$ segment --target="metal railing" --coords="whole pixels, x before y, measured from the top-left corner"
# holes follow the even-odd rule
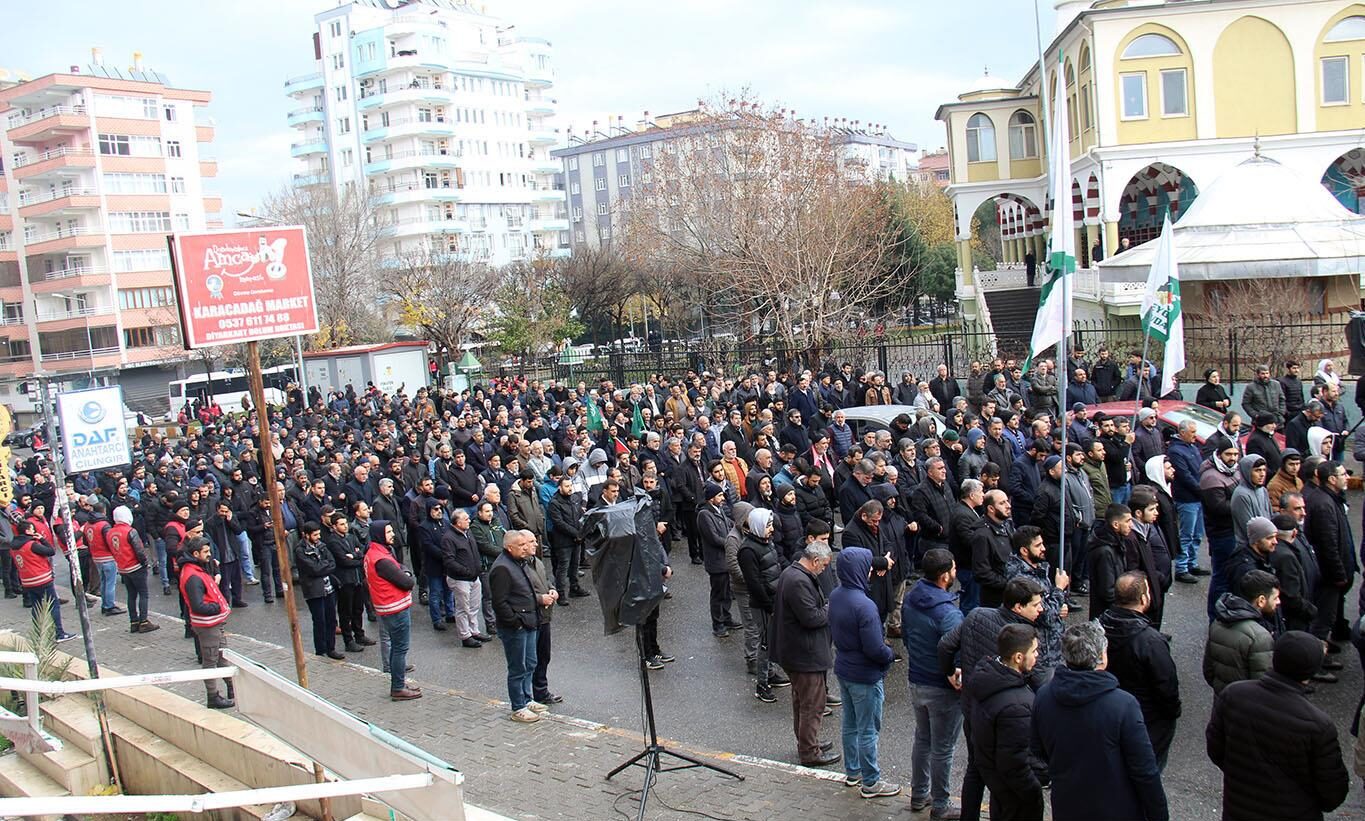
[[[81,196],[98,196],[98,189],[91,187],[73,187],[40,192],[22,192],[18,198],[18,206],[23,207],[48,202],[66,197]]]
[[[0,326],[11,326],[22,325],[26,323],[26,318],[21,314],[17,315],[0,315]]]
[[[60,228],[56,230],[40,233],[25,234],[25,244],[35,244],[55,240],[82,236],[101,235],[105,232],[102,226],[78,226],[73,228]]]
[[[41,278],[46,281],[51,281],[86,275],[103,274],[107,272],[103,266],[90,266],[80,265],[44,272]]]
[[[325,110],[319,106],[310,106],[287,112],[289,117],[315,113],[320,113]]]
[[[62,147],[31,156],[21,155],[14,158],[13,168],[19,168],[28,165],[62,157],[94,157],[94,151],[90,148],[68,147]]]
[[[88,112],[86,106],[82,105],[67,106],[62,105],[48,107],[26,115],[21,113],[11,115],[8,120],[8,127],[12,129],[50,117],[62,115],[84,115]]]
[[[112,354],[116,354],[121,350],[117,345],[89,350],[52,352],[44,351],[41,357],[42,361],[65,361],[83,359]]]
[[[101,316],[112,314],[114,310],[112,306],[86,306],[86,307],[63,311],[56,311],[38,312],[37,320],[41,322]]]

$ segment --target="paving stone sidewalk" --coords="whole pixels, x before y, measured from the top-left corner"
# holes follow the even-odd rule
[[[518,819],[582,819],[635,818],[639,806],[632,792],[640,789],[644,770],[632,769],[606,782],[605,773],[643,748],[641,733],[637,728],[605,726],[558,715],[529,726],[509,721],[507,704],[424,682],[420,668],[413,676],[425,698],[398,704],[387,699],[388,677],[368,668],[308,656],[308,671],[313,692],[449,762],[465,774],[465,798],[472,804]],[[795,812],[858,821],[911,816],[908,795],[869,801],[842,785],[842,772],[837,768],[821,776],[794,766],[689,748],[664,739],[667,745],[737,771],[745,777],[743,783],[698,769],[661,774],[649,799],[648,819],[714,818],[720,819],[771,819]],[[102,663],[127,674],[193,668],[194,658],[190,641],[180,639],[181,626],[162,616],[163,631],[133,636],[122,629],[95,622],[97,653]],[[294,664],[288,649],[230,633],[229,646],[294,680]],[[175,685],[175,692],[198,700],[204,696],[200,684]],[[61,649],[83,656],[79,641]],[[621,694],[624,699],[637,700],[639,691]]]

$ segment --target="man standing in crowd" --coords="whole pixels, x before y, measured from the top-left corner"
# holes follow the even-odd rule
[[[1260,678],[1270,669],[1274,640],[1280,633],[1278,580],[1272,573],[1254,569],[1242,576],[1236,593],[1223,593],[1216,604],[1216,618],[1210,626],[1203,659],[1203,672],[1205,680],[1218,695],[1230,682]]]
[[[842,756],[820,742],[819,732],[827,695],[826,674],[832,666],[832,650],[827,599],[818,578],[830,565],[831,555],[828,543],[814,542],[806,545],[799,558],[784,570],[779,578],[774,605],[770,650],[771,659],[783,668],[792,682],[793,721],[800,763],[810,766],[826,766],[838,762]]]
[[[407,684],[407,656],[410,644],[412,591],[416,583],[411,573],[399,563],[392,550],[395,529],[390,521],[372,521],[369,527],[369,541],[363,559],[363,567],[367,584],[388,648],[388,669],[390,676],[390,698],[394,701],[411,700],[422,697],[421,689]]]
[[[489,583],[498,630],[498,636],[502,641],[507,663],[507,684],[512,720],[521,723],[535,723],[550,708],[534,700],[532,680],[537,666],[537,645],[542,614],[558,599],[555,592],[537,594],[529,565],[536,549],[535,538],[524,531],[513,530],[505,533],[504,550],[489,571]]]
[[[1108,670],[1118,679],[1119,687],[1137,698],[1159,770],[1164,770],[1181,711],[1177,669],[1170,650],[1170,640],[1153,627],[1145,614],[1150,609],[1151,599],[1149,579],[1143,572],[1129,571],[1120,576],[1115,583],[1115,603],[1099,618],[1108,642]]]
[[[963,612],[952,590],[956,575],[952,554],[943,549],[932,549],[923,554],[919,565],[923,575],[905,595],[902,607],[902,630],[912,706],[915,717],[912,770],[911,807],[915,812],[931,805],[941,818],[952,814],[949,800],[953,751],[962,723],[961,701],[955,691],[960,685],[938,668],[938,644],[963,622]]]
[[[998,655],[980,659],[965,693],[972,710],[970,744],[975,753],[977,767],[990,792],[990,818],[1018,821],[1042,821],[1044,812],[1043,786],[1048,780],[1046,767],[1034,757],[1031,748],[1031,724],[1034,693],[1027,679],[1037,660],[1039,644],[1035,631],[1026,624],[1008,624],[1001,629],[997,641]]]
[[[193,631],[201,665],[205,669],[222,667],[222,652],[227,646],[225,625],[231,613],[230,605],[219,587],[217,575],[211,567],[214,563],[212,556],[213,545],[207,538],[197,537],[191,539],[182,551],[179,578],[180,592],[185,601],[189,625]],[[229,709],[235,706],[231,681],[227,679],[227,695],[219,687],[219,679],[204,679],[208,707],[214,709]]]

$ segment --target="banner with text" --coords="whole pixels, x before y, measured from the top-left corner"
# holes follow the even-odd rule
[[[295,226],[176,234],[170,238],[185,346],[190,349],[318,332],[317,310],[304,228]]]
[[[67,473],[76,473],[130,464],[129,438],[123,411],[123,390],[120,385],[79,391],[65,391],[57,395],[57,411]]]

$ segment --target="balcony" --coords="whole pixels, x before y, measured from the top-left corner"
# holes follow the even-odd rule
[[[291,111],[287,116],[287,123],[291,126],[305,126],[311,123],[321,123],[324,117],[324,113],[322,107],[312,106]]]
[[[18,197],[19,214],[27,219],[42,215],[87,209],[99,209],[101,205],[97,190],[92,187],[72,187],[36,192],[24,192]]]
[[[107,267],[96,265],[76,265],[45,272],[37,270],[38,263],[29,259],[29,278],[31,290],[36,294],[104,286],[108,285],[110,277]]]
[[[385,27],[385,33],[391,36],[396,36],[407,33],[444,31],[447,27],[446,23],[430,14],[399,14],[392,16]]]
[[[534,145],[554,145],[560,143],[560,135],[553,130],[545,129],[535,129],[530,131],[529,138],[529,142]]]
[[[527,85],[534,87],[547,87],[553,85],[554,81],[554,72],[550,67],[546,66],[543,67],[534,65],[527,68],[525,78]]]
[[[532,116],[547,116],[552,115],[556,112],[557,104],[556,100],[548,98],[533,98],[526,101],[526,112]]]
[[[396,237],[413,236],[435,234],[460,234],[468,232],[470,226],[467,222],[453,218],[417,217],[410,217],[393,221],[383,227],[383,231],[386,235]]]
[[[376,110],[408,103],[435,102],[449,102],[454,94],[454,90],[443,85],[434,85],[409,87],[381,92],[371,92],[363,91],[356,108],[363,111]]]
[[[569,222],[567,217],[556,217],[554,218],[534,218],[529,221],[529,229],[533,232],[557,232],[569,230]]]
[[[563,184],[554,184],[547,186],[539,186],[535,185],[531,186],[530,199],[535,202],[565,202],[565,192]]]
[[[433,135],[438,136],[453,136],[455,132],[455,124],[443,118],[422,119],[416,118],[392,118],[388,124],[365,130],[362,134],[362,141],[367,143],[407,136]]]
[[[391,156],[366,162],[364,169],[366,174],[384,173],[407,168],[422,168],[453,169],[457,167],[460,159],[460,151],[451,151],[434,153],[421,151],[409,150],[393,152]]]
[[[35,317],[43,333],[67,331],[85,327],[92,318],[112,315],[114,311],[113,306],[90,306],[71,310],[39,311]]]
[[[74,228],[58,228],[54,230],[26,234],[25,239],[26,252],[30,254],[55,253],[80,248],[102,247],[105,243],[105,233],[102,226],[78,226]]]
[[[291,144],[291,156],[295,158],[299,158],[313,155],[326,154],[328,149],[325,141],[319,140],[310,140]]]
[[[64,147],[29,156],[23,155],[15,157],[12,170],[13,176],[20,181],[41,178],[49,175],[60,176],[70,176],[95,166],[95,153],[90,147]]]
[[[42,351],[41,361],[45,367],[58,371],[80,371],[118,367],[121,363],[120,358],[120,348],[116,345],[86,349],[59,351]]]
[[[324,88],[324,79],[321,71],[288,78],[285,82],[284,86],[286,94],[293,95]]]
[[[430,186],[422,182],[399,183],[391,185],[374,186],[371,190],[378,204],[391,205],[418,202],[443,201],[455,201],[461,198],[460,189],[452,182],[442,186]]]
[[[0,326],[18,326],[25,325],[27,321],[24,315],[21,313],[14,315],[0,315]]]
[[[300,187],[316,185],[326,185],[331,183],[329,172],[319,172],[310,174],[295,174],[293,177],[293,183],[296,187]]]
[[[532,172],[539,174],[554,174],[564,172],[562,161],[552,158],[532,159]]]
[[[16,113],[11,115],[8,120],[8,139],[14,143],[41,143],[68,136],[74,133],[87,131],[91,125],[86,106],[53,106],[38,110],[30,114]]]

